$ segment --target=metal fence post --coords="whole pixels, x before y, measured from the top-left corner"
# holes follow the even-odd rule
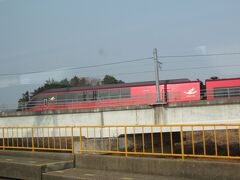
[[[33,128],[31,128],[32,132],[32,151],[35,151],[34,146],[34,132]]]
[[[3,142],[3,150],[5,150],[5,141],[4,132],[4,128],[2,128],[2,132]]]
[[[181,142],[181,151],[182,159],[184,159],[184,146],[183,133],[183,128],[182,125],[180,130]]]
[[[127,128],[125,125],[124,130],[124,137],[125,151],[125,155],[127,158],[127,149],[128,151],[127,143]]]
[[[80,134],[80,139],[79,148],[79,152],[82,153],[82,128],[81,127],[79,128]]]
[[[74,138],[73,131],[73,127],[71,127],[71,138],[72,150],[72,154],[74,154]]]

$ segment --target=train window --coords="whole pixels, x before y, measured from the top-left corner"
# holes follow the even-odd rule
[[[71,100],[69,101],[73,100],[73,93],[66,93],[65,97],[66,95],[66,100]]]
[[[32,107],[43,102],[44,97],[42,96],[39,96],[35,97],[28,102],[27,107]]]
[[[99,90],[98,92],[97,99],[101,99],[99,100],[104,99],[108,99],[109,97],[109,91],[107,90]]]
[[[73,97],[74,101],[88,101],[93,99],[93,92],[91,91],[83,91],[81,92],[77,92],[73,93]]]
[[[57,94],[57,98],[60,103],[64,98],[64,94]]]
[[[42,103],[42,102],[45,97],[41,96],[36,96],[38,97],[35,97],[32,101],[36,103],[36,104],[41,103]]]
[[[79,92],[78,91],[77,96],[78,101],[85,101],[86,96],[85,98],[85,92]]]
[[[93,100],[93,92],[92,91],[89,91],[85,92],[86,97],[86,101],[90,101]]]
[[[74,92],[70,93],[72,94],[72,99],[76,100],[78,96],[77,97],[78,93]]]
[[[230,96],[240,96],[240,87],[231,87],[233,88],[229,88],[229,92]]]
[[[89,96],[89,100],[96,100],[97,98],[97,92],[95,91],[88,91]]]
[[[48,99],[45,98],[44,101],[44,105],[47,105],[48,103]]]
[[[109,98],[112,99],[117,99],[121,97],[121,95],[120,97],[121,93],[120,89],[116,89],[114,90],[110,90],[109,93]]]
[[[121,89],[121,98],[129,98],[130,96],[130,88],[123,88],[125,89]]]
[[[57,96],[57,100],[60,102],[64,102],[71,101],[73,98],[73,94],[71,93],[65,93],[61,94],[58,94]]]
[[[84,101],[84,92],[74,92],[70,93],[72,94],[72,99],[75,101]]]
[[[229,92],[227,88],[215,88],[214,91],[214,98],[218,98],[227,97],[229,96]]]
[[[97,93],[97,99],[110,99],[125,98],[129,98],[130,96],[130,88],[123,88],[125,89],[121,89],[107,90],[99,90]]]
[[[93,100],[97,100],[97,91],[93,91]]]
[[[226,87],[224,88],[215,88],[214,91],[214,97],[216,98],[223,97],[227,97],[240,96],[240,87]]]

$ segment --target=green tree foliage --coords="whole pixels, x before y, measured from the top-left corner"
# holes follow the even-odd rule
[[[59,82],[64,86],[69,87],[70,87],[70,83],[67,78],[64,79]]]
[[[26,92],[22,94],[22,96],[18,101],[18,108],[19,110],[24,109],[24,108],[26,105],[26,104],[30,99],[29,93],[27,90]]]
[[[70,83],[70,87],[80,87],[87,86],[91,86],[91,85],[87,80],[87,79],[83,77],[84,78],[80,78],[76,76],[75,76],[70,80],[69,85]]]
[[[105,75],[104,79],[102,80],[102,84],[114,84],[125,83],[121,80],[118,80],[114,77],[110,75]]]

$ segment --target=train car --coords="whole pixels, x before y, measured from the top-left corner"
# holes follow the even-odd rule
[[[177,102],[192,101],[200,100],[200,81],[191,81],[187,82],[171,83],[163,84],[165,85],[160,85],[161,95],[163,96],[164,94],[165,98],[162,97],[162,98],[165,102],[169,102],[169,103],[173,102]]]
[[[51,110],[58,109],[65,109],[72,108],[70,109],[83,108],[94,108],[99,107],[118,106],[137,105],[152,104],[156,104],[156,90],[154,80],[149,82],[127,83],[121,84],[109,85],[105,85],[96,87],[76,88],[69,88],[53,89],[44,91],[33,97],[28,104],[28,110],[33,111]],[[187,101],[200,100],[200,81],[191,81],[187,79],[177,79],[175,80],[160,81],[160,90],[161,102],[174,102]]]
[[[161,102],[174,102],[193,101],[200,100],[200,81],[194,81],[184,80],[176,82],[177,81],[161,81],[160,84],[160,96]],[[152,103],[153,105],[156,101],[156,89],[155,84],[152,84],[152,85],[136,87],[132,87],[131,90],[131,95],[134,96],[143,96],[146,94],[151,94],[152,98]]]
[[[207,100],[223,99],[228,98],[235,98],[239,97],[240,99],[240,78],[231,78],[227,79],[209,79],[205,81],[206,87],[206,92]]]

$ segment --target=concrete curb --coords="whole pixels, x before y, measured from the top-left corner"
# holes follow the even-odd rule
[[[74,155],[69,153],[62,153],[46,152],[26,151],[22,151],[6,150],[0,150],[0,155],[12,156],[19,157],[25,157],[42,158],[46,159],[63,160],[74,160]]]
[[[13,151],[0,151],[0,177],[12,178],[19,179],[26,179],[33,180],[31,179],[41,180],[42,178],[42,174],[48,172],[61,170],[65,169],[74,168],[74,155],[70,154],[58,153],[33,152],[25,151],[27,152]]]
[[[187,178],[202,179],[234,180],[240,179],[240,163],[238,162],[202,160],[192,160],[170,159],[145,158],[143,157],[139,158],[133,157],[122,157],[112,156],[90,155],[76,155],[76,168],[84,168],[114,171],[119,171],[131,173],[139,173],[151,175],[170,176]]]

